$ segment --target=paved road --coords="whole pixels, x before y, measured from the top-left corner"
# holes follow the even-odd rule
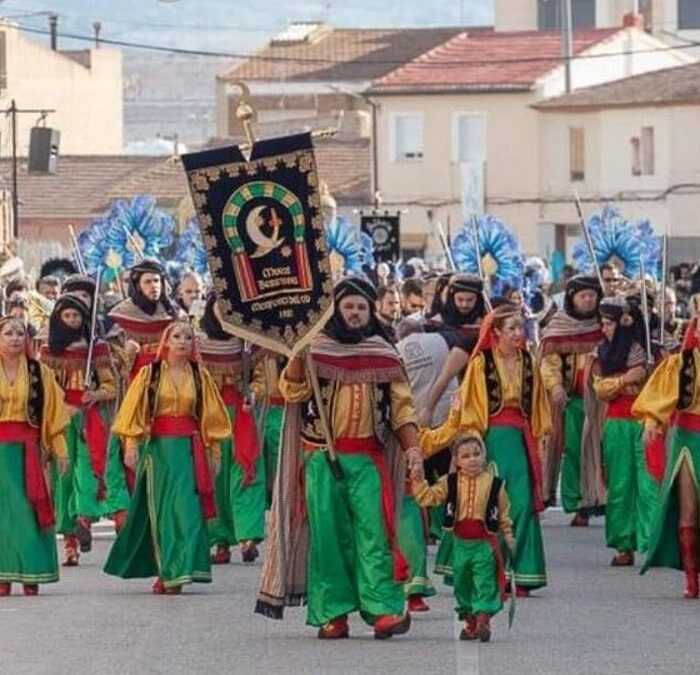
[[[551,585],[530,599],[519,602],[514,629],[507,631],[505,613],[496,618],[493,642],[483,645],[456,641],[459,625],[454,621],[450,591],[440,585],[440,595],[432,600],[430,613],[416,616],[410,634],[384,642],[372,640],[371,630],[355,619],[351,625],[352,639],[338,642],[318,642],[312,629],[305,627],[303,610],[292,610],[284,622],[274,622],[252,614],[259,568],[238,563],[216,569],[214,584],[190,586],[182,596],[152,596],[149,581],[123,581],[102,575],[101,569],[110,541],[101,539],[79,568],[65,570],[60,584],[44,587],[39,598],[12,597],[0,599],[0,673],[24,674],[65,673],[127,674],[194,673],[393,673],[566,674],[696,673],[700,671],[700,602],[680,599],[682,574],[660,569],[640,578],[638,570],[609,568],[610,553],[603,546],[602,520],[587,530],[570,530],[562,513],[549,513],[544,522]]]

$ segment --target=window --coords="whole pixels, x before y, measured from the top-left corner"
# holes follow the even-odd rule
[[[560,0],[538,0],[538,25],[540,30],[556,30],[561,29],[563,23],[562,8],[562,4]],[[572,22],[573,29],[591,28],[596,26],[596,0],[571,0]]]
[[[680,30],[695,29],[700,29],[700,2],[697,0],[678,0],[678,27]]]
[[[421,160],[423,157],[423,116],[419,113],[401,113],[393,116],[392,121],[392,145],[391,160],[395,162],[407,162]]]
[[[631,170],[633,176],[654,175],[655,171],[654,127],[642,127],[640,136],[633,136],[631,140],[632,152],[632,165]]]
[[[585,180],[585,139],[584,128],[580,127],[569,127],[569,151],[570,179],[572,182]]]
[[[457,113],[454,118],[453,127],[453,160],[457,162],[467,162],[482,163],[486,161],[487,152],[486,125],[486,117],[479,113]]]

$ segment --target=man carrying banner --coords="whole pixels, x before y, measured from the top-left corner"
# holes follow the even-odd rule
[[[281,473],[295,470],[294,462],[304,462],[305,495],[299,495],[296,503],[287,500],[283,507],[296,512],[304,507],[308,515],[309,539],[308,567],[299,569],[298,595],[306,594],[308,605],[307,624],[319,627],[319,639],[348,638],[348,613],[359,610],[364,620],[374,626],[375,638],[382,639],[408,631],[411,617],[404,609],[405,600],[402,583],[409,573],[406,561],[397,546],[395,506],[402,493],[406,473],[402,461],[404,454],[412,477],[422,476],[422,462],[417,444],[415,417],[409,385],[399,356],[384,337],[371,309],[377,298],[375,288],[364,279],[349,277],[340,282],[334,289],[335,312],[323,332],[313,340],[310,352],[311,366],[318,371],[324,411],[319,411],[312,401],[313,389],[303,358],[294,358],[283,372],[279,386],[289,404],[283,432]],[[275,605],[275,577],[286,574],[289,561],[270,555],[266,561],[257,611],[272,616],[281,616],[281,607]],[[322,429],[321,416],[328,420],[339,471],[334,470]],[[286,484],[290,476],[281,474],[279,481]],[[286,540],[292,534],[281,533]]]

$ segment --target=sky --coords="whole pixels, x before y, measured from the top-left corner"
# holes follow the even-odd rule
[[[59,36],[61,30],[81,35],[91,35],[93,21],[101,21],[103,38],[231,53],[249,53],[267,42],[271,36],[293,21],[314,21],[325,20],[337,26],[358,27],[477,25],[490,25],[493,21],[493,0],[333,0],[282,0],[266,3],[253,0],[0,0],[0,14],[28,26],[46,29],[48,25],[47,11],[59,14]],[[61,39],[58,47],[74,48],[80,45]],[[34,38],[39,42],[43,38],[35,34]]]

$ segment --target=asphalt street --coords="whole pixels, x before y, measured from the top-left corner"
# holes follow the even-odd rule
[[[111,538],[97,539],[93,553],[84,555],[79,568],[63,569],[61,583],[44,587],[38,598],[24,598],[16,586],[12,597],[0,599],[0,673],[24,674],[73,673],[119,674],[234,673],[371,673],[562,674],[700,673],[700,601],[682,600],[682,573],[656,569],[641,578],[637,568],[609,568],[610,551],[605,550],[602,519],[587,529],[571,529],[564,514],[549,511],[544,520],[550,586],[518,602],[514,627],[508,631],[505,611],[495,619],[493,641],[487,644],[464,643],[456,639],[460,628],[454,617],[450,590],[438,583],[439,595],[430,600],[431,612],[415,616],[409,634],[386,641],[374,641],[371,630],[355,617],[351,623],[351,640],[318,641],[314,629],[304,626],[304,610],[289,610],[284,621],[271,621],[253,613],[260,563],[242,565],[235,554],[233,564],[215,568],[214,583],[187,587],[182,596],[153,596],[148,580],[124,581],[104,575],[101,569]]]

